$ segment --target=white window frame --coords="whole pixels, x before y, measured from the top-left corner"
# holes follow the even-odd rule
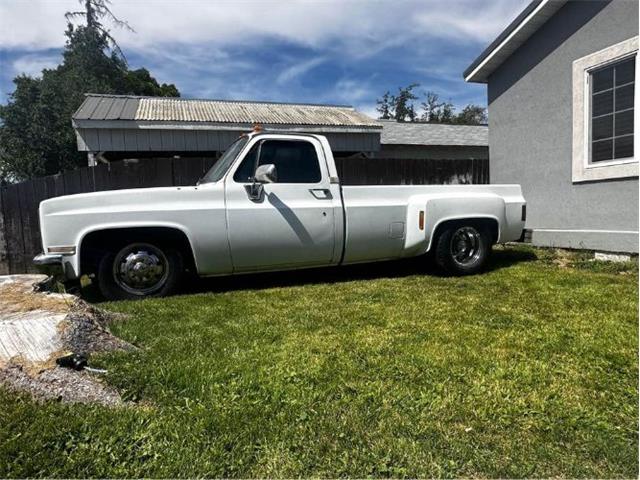
[[[634,157],[590,163],[590,121],[591,97],[589,84],[590,74],[594,69],[606,66],[636,55],[635,70],[635,77],[637,81],[640,62],[637,55],[638,51],[638,36],[629,39],[594,53],[573,61],[573,154],[572,179],[573,183],[631,177],[638,177],[639,173],[637,133],[638,129],[638,90],[634,91]]]

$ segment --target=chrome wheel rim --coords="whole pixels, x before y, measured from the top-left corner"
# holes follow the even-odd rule
[[[113,265],[113,276],[116,284],[128,293],[141,296],[151,294],[159,290],[165,284],[169,274],[169,267],[167,259],[163,252],[153,245],[140,243],[127,246],[116,254]]]
[[[479,258],[481,254],[481,237],[479,232],[473,227],[466,226],[457,229],[452,235],[450,245],[450,251],[453,261],[460,266],[468,266],[474,264]]]

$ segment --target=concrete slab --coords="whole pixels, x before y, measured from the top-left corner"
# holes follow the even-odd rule
[[[65,329],[64,321],[77,299],[72,295],[35,292],[34,285],[45,280],[46,275],[8,275],[0,277],[0,365],[11,363],[48,365],[64,352],[63,336]]]

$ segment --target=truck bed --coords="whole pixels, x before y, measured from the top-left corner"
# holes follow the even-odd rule
[[[522,216],[522,206],[525,202],[520,185],[406,185],[402,186],[342,186],[346,228],[345,248],[343,263],[358,263],[372,258],[385,259],[413,256],[429,250],[433,234],[440,223],[458,218],[472,218],[491,219],[498,222],[499,242],[518,240],[524,227]],[[424,212],[424,222],[422,230],[419,223],[420,211]]]

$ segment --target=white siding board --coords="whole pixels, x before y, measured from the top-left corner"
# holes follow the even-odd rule
[[[113,149],[112,141],[111,130],[105,129],[97,129],[98,137],[98,143],[99,151],[112,151]]]
[[[137,140],[137,134],[136,136],[137,131],[133,130],[125,130],[124,135],[125,147],[126,151],[138,151]]]
[[[114,129],[111,136],[112,148],[113,151],[125,151],[124,130],[122,129]]]
[[[151,151],[161,151],[163,147],[162,140],[163,132],[159,130],[149,130],[149,143]]]
[[[85,129],[83,137],[88,148],[88,151],[91,151],[95,152],[100,151],[100,146],[98,136],[97,129]]]

